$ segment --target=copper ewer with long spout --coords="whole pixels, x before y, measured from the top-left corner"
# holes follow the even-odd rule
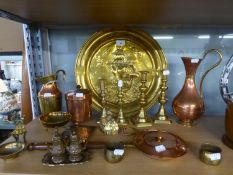
[[[219,65],[222,59],[222,55],[219,50],[215,49],[211,49],[207,51],[203,54],[203,59],[193,59],[189,57],[182,57],[182,60],[184,64],[186,72],[186,76],[184,84],[182,89],[174,99],[173,101],[172,108],[173,106],[173,111],[178,118],[184,126],[188,126],[189,127],[191,126],[193,121],[201,116],[204,111],[204,103],[202,97],[202,89],[203,81],[206,76],[211,70]],[[200,96],[196,88],[195,81],[195,77],[196,71],[199,65],[206,57],[210,52],[215,52],[217,53],[219,57],[218,61],[205,72],[202,77],[200,83]]]

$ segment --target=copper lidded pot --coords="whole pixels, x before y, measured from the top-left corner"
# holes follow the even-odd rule
[[[172,105],[174,114],[178,117],[179,121],[185,126],[191,127],[193,121],[200,117],[203,113],[205,109],[204,107],[204,103],[202,97],[202,87],[203,81],[206,76],[211,70],[219,65],[222,59],[222,54],[216,49],[210,49],[204,53],[203,59],[193,59],[189,57],[182,57],[182,60],[184,64],[186,72],[186,76],[185,81],[183,87],[176,97],[174,98],[173,103]],[[210,52],[215,52],[219,55],[219,59],[217,63],[210,67],[203,75],[200,82],[200,96],[196,88],[195,81],[195,77],[196,71],[199,65],[206,57]]]
[[[91,91],[90,91],[87,89],[80,89],[80,86],[77,86],[77,90],[71,90],[65,93],[65,97],[66,101],[67,111],[72,115],[71,119],[74,124],[77,125],[78,125],[83,122],[90,120],[91,114],[91,110],[92,98]]]

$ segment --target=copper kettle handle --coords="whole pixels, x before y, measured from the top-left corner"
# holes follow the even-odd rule
[[[57,80],[59,72],[62,72],[63,74],[63,80],[67,79],[66,78],[66,72],[64,70],[60,69],[56,71],[56,80]]]
[[[200,85],[199,90],[200,88],[200,94],[201,98],[203,97],[202,86],[203,86],[203,82],[206,76],[209,72],[220,64],[222,60],[222,56],[221,52],[217,49],[211,49],[206,51],[205,51],[203,55],[203,59],[201,60],[204,60],[208,54],[212,52],[216,52],[218,54],[219,58],[217,62],[213,65],[207,69],[207,71],[203,74],[201,78]]]

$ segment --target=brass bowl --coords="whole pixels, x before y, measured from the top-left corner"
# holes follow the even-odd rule
[[[105,154],[105,159],[110,163],[116,163],[120,162],[123,158],[125,154],[124,150],[124,146],[122,144],[118,143],[108,143],[106,146],[104,154]]]
[[[0,146],[0,158],[5,160],[8,159],[14,158],[17,157],[20,152],[24,150],[25,146],[25,144],[20,142],[8,142],[10,143],[6,143]]]
[[[47,114],[45,114],[40,116],[40,120],[43,126],[46,127],[50,128],[59,127],[63,126],[69,122],[71,118],[71,114],[70,114],[66,112],[51,112]]]
[[[202,144],[201,147],[199,157],[201,161],[209,165],[219,165],[222,159],[222,157],[221,152],[222,152],[221,148],[215,145],[212,145],[208,143],[204,143],[206,144]]]

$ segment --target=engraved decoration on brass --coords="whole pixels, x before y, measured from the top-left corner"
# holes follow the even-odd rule
[[[167,68],[167,62],[160,46],[151,36],[141,30],[128,28],[106,29],[92,35],[85,43],[81,49],[77,57],[75,70],[76,82],[82,86],[82,88],[90,89],[93,94],[93,107],[98,111],[102,110],[100,87],[100,80],[105,78],[106,105],[106,109],[109,109],[115,116],[118,111],[118,107],[117,84],[118,80],[123,80],[123,111],[126,116],[130,117],[136,115],[139,111],[139,86],[141,85],[140,78],[140,71],[148,71],[148,80],[146,84],[147,88],[146,93],[146,101],[145,109],[150,108],[158,99],[160,92],[161,76],[160,71]]]

